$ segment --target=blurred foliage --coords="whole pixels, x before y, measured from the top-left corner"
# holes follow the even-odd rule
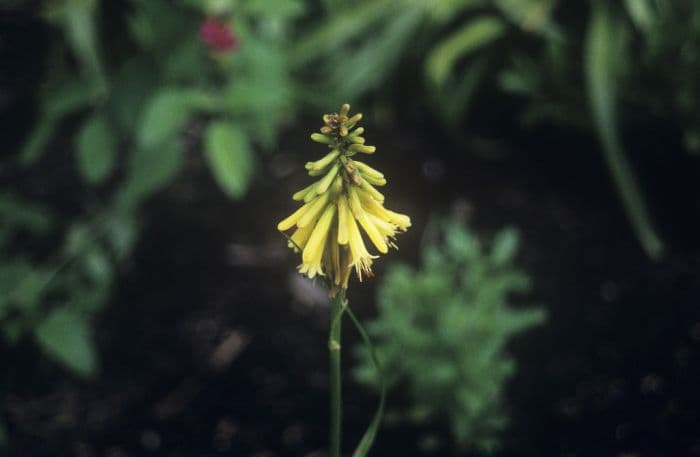
[[[421,269],[416,270],[404,264],[395,265],[382,280],[378,296],[378,316],[367,327],[374,341],[387,383],[406,397],[406,409],[386,413],[417,424],[441,424],[449,426],[455,443],[459,448],[490,452],[497,447],[499,434],[508,421],[503,396],[505,383],[515,372],[515,363],[505,350],[507,343],[516,335],[544,321],[544,312],[539,308],[515,309],[510,302],[512,294],[527,292],[530,286],[529,276],[513,265],[519,238],[515,229],[504,229],[496,235],[487,250],[475,235],[455,221],[446,221],[439,224],[440,241],[435,240],[424,247]],[[357,381],[378,387],[377,375],[367,350],[362,347],[358,352],[358,365],[354,373]],[[436,446],[436,437],[423,436],[424,446]]]
[[[54,152],[54,137],[72,137],[80,197],[78,214],[56,214],[42,202],[7,194],[0,199],[0,328],[9,345],[29,335],[46,354],[78,376],[94,376],[99,365],[91,324],[108,299],[115,280],[137,241],[143,202],[173,182],[184,166],[185,156],[201,142],[204,160],[222,191],[235,199],[245,196],[255,169],[255,152],[275,145],[277,128],[291,103],[292,92],[284,53],[290,21],[305,11],[303,3],[293,0],[220,0],[204,1],[128,0],[125,5],[95,0],[44,0],[40,15],[58,39],[51,39],[37,120],[19,153],[8,160],[20,167],[39,168]]]
[[[635,233],[646,253],[653,259],[662,258],[665,248],[646,203],[642,188],[626,155],[621,131],[661,120],[682,126],[686,149],[696,155],[700,150],[700,85],[696,76],[700,70],[700,3],[659,0],[594,1],[573,3],[554,0],[365,0],[326,8],[326,19],[296,43],[291,60],[301,74],[312,80],[307,98],[325,104],[330,93],[333,103],[375,90],[395,90],[407,72],[424,73],[420,87],[408,86],[412,92],[394,94],[429,105],[452,133],[457,130],[477,107],[474,100],[480,89],[489,87],[520,98],[525,106],[519,114],[525,125],[548,124],[588,130],[598,136],[612,177]],[[315,74],[304,74],[306,68],[313,68]]]

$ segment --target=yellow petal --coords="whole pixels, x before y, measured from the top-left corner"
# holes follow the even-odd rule
[[[299,208],[292,214],[283,220],[284,221],[279,222],[277,227],[279,231],[285,231],[289,229],[295,225],[298,221],[307,211],[311,207],[311,203],[307,203]]]
[[[395,237],[397,227],[393,224],[389,222],[385,221],[373,214],[368,212],[366,215],[369,219],[377,228],[382,235],[386,237]]]
[[[340,167],[340,163],[336,163],[328,172],[318,183],[316,189],[316,193],[320,195],[326,192],[336,176]]]
[[[335,211],[335,205],[328,205],[314,228],[304,249],[302,256],[303,263],[300,271],[307,274],[311,279],[317,274],[322,275],[324,274],[322,269],[321,262],[323,256],[324,248],[329,232],[330,227]]]
[[[322,170],[332,163],[339,155],[341,153],[337,150],[333,150],[322,158],[314,162],[309,162],[304,166],[308,170],[313,170],[318,171]]]
[[[314,190],[315,187],[317,183],[314,183],[295,193],[292,198],[296,201],[300,201],[304,200],[307,195],[308,194],[313,192],[310,191]]]
[[[307,241],[313,230],[313,226],[308,226],[303,228],[298,228],[290,238],[292,246],[295,250],[295,251],[299,249],[303,250]]]
[[[312,225],[318,218],[322,211],[325,207],[328,201],[328,194],[326,193],[319,197],[315,200],[306,204],[309,205],[308,210],[303,213],[297,222],[297,227],[302,228],[308,225]]]
[[[383,194],[382,194],[373,187],[367,180],[363,179],[360,182],[360,187],[372,196],[372,198],[373,198],[379,202],[384,202],[385,199]]]
[[[368,165],[363,162],[355,160],[352,160],[352,162],[360,172],[367,176],[371,176],[375,178],[380,179],[384,178],[384,174]]]
[[[355,214],[356,218],[367,234],[372,242],[379,251],[384,254],[388,252],[388,247],[386,243],[385,239],[364,212],[359,215]]]
[[[340,195],[337,202],[338,208],[338,233],[337,240],[338,244],[342,245],[346,245],[348,242],[348,217],[352,217],[352,214],[349,213],[349,208],[346,199],[344,195]]]

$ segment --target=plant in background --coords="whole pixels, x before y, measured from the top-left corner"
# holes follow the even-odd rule
[[[289,247],[301,254],[302,260],[298,271],[310,278],[323,277],[326,281],[332,301],[329,338],[331,399],[330,434],[330,457],[341,457],[341,327],[343,314],[348,313],[363,337],[371,354],[372,350],[366,334],[349,307],[345,296],[350,275],[353,268],[359,280],[372,275],[371,264],[377,256],[370,254],[363,239],[360,227],[378,251],[385,255],[391,246],[395,247],[393,240],[399,231],[405,231],[411,224],[408,216],[384,208],[384,196],[374,187],[386,185],[383,173],[354,158],[358,153],[373,154],[377,148],[365,145],[364,128],[356,126],[363,116],[359,113],[349,117],[349,105],[344,103],[339,113],[323,115],[324,124],[318,133],[311,134],[311,139],[328,146],[330,152],[320,159],[306,164],[309,175],[321,179],[292,195],[294,200],[306,203],[277,225],[281,233],[294,229],[288,240]],[[358,457],[366,455],[375,437],[383,411],[385,393],[382,387],[379,409],[353,455]],[[376,371],[379,366],[374,359]]]
[[[526,292],[530,286],[530,278],[513,264],[518,244],[518,235],[514,229],[504,229],[495,236],[489,250],[485,249],[478,238],[454,220],[439,223],[441,240],[424,246],[422,266],[416,270],[404,264],[395,265],[382,282],[378,295],[378,315],[368,326],[369,333],[376,341],[376,352],[386,374],[386,383],[404,396],[407,407],[392,412],[393,416],[418,424],[443,424],[451,429],[453,440],[459,448],[488,452],[497,448],[500,433],[507,424],[507,413],[504,403],[505,382],[515,373],[515,361],[506,353],[506,346],[514,336],[542,322],[546,314],[539,308],[516,309],[511,303],[513,293]],[[373,369],[369,353],[360,347],[354,376],[360,382],[376,387],[381,385]],[[425,435],[422,442],[427,447],[436,446],[436,438]]]
[[[19,182],[12,190],[4,188],[0,207],[0,324],[5,342],[12,344],[22,337],[31,336],[48,355],[75,374],[86,377],[95,374],[98,364],[91,328],[93,318],[107,302],[118,275],[138,239],[143,203],[174,180],[185,165],[185,154],[201,140],[204,159],[221,190],[233,198],[243,198],[254,174],[255,148],[267,149],[275,143],[275,131],[292,99],[284,53],[290,21],[303,12],[303,3],[294,0],[243,2],[231,0],[204,1],[129,0],[126,4],[93,0],[44,1],[41,15],[57,38],[50,41],[45,81],[41,89],[36,122],[19,153],[4,160],[3,166],[32,169],[32,173],[47,173],[45,163],[58,153],[55,138],[72,138],[75,171],[79,178],[47,201]],[[49,207],[63,197],[75,202],[69,214]],[[73,177],[59,176],[62,183]]]
[[[656,227],[640,183],[625,150],[621,130],[634,121],[645,127],[661,120],[680,126],[687,150],[693,153],[700,151],[698,66],[700,49],[700,5],[696,2],[673,2],[669,0],[627,0],[619,3],[602,1],[570,3],[553,0],[439,0],[428,2],[409,0],[365,0],[349,6],[337,1],[327,0],[327,19],[292,48],[292,63],[300,73],[313,62],[315,71],[325,69],[318,81],[312,80],[308,98],[316,101],[330,93],[352,98],[387,85],[401,68],[400,64],[420,65],[424,73],[424,98],[455,135],[473,109],[477,89],[489,86],[530,101],[521,114],[526,124],[546,122],[581,129],[597,136],[612,179],[624,209],[640,245],[651,259],[661,259],[666,246]],[[411,99],[416,99],[416,88],[411,88]],[[316,90],[324,83],[330,90]]]

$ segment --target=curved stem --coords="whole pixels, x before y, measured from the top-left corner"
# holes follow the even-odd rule
[[[331,303],[331,315],[329,341],[328,341],[330,364],[330,457],[341,457],[341,422],[342,410],[341,406],[342,398],[341,367],[341,333],[342,315],[346,307],[345,302],[345,294],[343,290],[336,294]]]

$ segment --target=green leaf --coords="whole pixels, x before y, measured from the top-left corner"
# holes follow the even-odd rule
[[[369,0],[356,5],[352,5],[350,14],[343,14],[339,12],[326,21],[323,21],[320,27],[304,36],[291,51],[290,63],[296,67],[302,67],[309,61],[331,52],[345,45],[349,41],[372,27],[376,22],[384,17],[396,7],[396,0]]]
[[[148,148],[143,147],[134,149],[129,160],[126,180],[120,192],[120,203],[130,208],[162,189],[172,182],[182,168],[184,161],[182,145],[177,141],[171,141],[165,145]]]
[[[466,24],[436,46],[427,57],[426,66],[426,71],[430,80],[439,85],[444,84],[459,59],[500,38],[505,32],[505,26],[499,18],[491,16],[481,16]]]
[[[91,328],[84,316],[67,309],[57,309],[52,312],[46,318],[35,330],[35,338],[40,347],[53,359],[78,376],[87,377],[94,375],[97,369],[97,357]]]
[[[107,87],[99,54],[98,38],[96,28],[96,13],[98,2],[90,1],[70,1],[67,5],[62,17],[63,26],[69,43],[81,64],[82,69],[98,93],[103,93]]]
[[[110,111],[110,116],[118,126],[121,132],[132,134],[136,129],[145,106],[148,101],[149,94],[156,92],[159,86],[159,71],[155,70],[152,60],[146,56],[138,56],[128,60],[118,69],[111,83],[111,90],[109,102],[107,107]]]
[[[166,88],[155,94],[149,101],[142,118],[137,137],[137,141],[140,149],[149,150],[161,146],[165,143],[174,139],[180,131],[192,113],[189,94],[185,91],[172,88]]]
[[[620,21],[616,21],[604,3],[597,1],[593,3],[592,14],[585,42],[585,58],[584,65],[586,74],[587,90],[594,125],[603,148],[604,156],[628,217],[639,241],[646,253],[651,259],[658,260],[663,256],[665,249],[664,243],[658,234],[646,204],[645,198],[632,167],[626,155],[618,132],[616,110],[617,93],[622,66],[626,62],[625,47],[627,43],[628,31]]]
[[[228,122],[218,121],[209,125],[205,135],[205,155],[208,165],[221,189],[229,195],[235,198],[241,198],[245,193],[248,187],[252,172],[253,158],[247,136],[237,125]]]
[[[519,242],[519,234],[517,230],[513,228],[508,228],[499,232],[494,239],[491,254],[491,258],[495,265],[503,266],[512,260],[516,253]]]
[[[101,184],[111,173],[115,164],[117,142],[111,127],[103,116],[99,114],[95,114],[84,123],[77,137],[77,153],[78,165],[81,175],[86,182],[93,185]]]

